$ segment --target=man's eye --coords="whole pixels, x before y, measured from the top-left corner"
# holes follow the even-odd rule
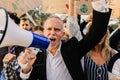
[[[60,31],[60,29],[55,29],[55,31]]]
[[[51,28],[46,29],[49,30],[51,30]]]

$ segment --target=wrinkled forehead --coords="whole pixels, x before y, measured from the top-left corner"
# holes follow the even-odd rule
[[[58,19],[60,18],[53,17],[48,19],[47,19],[44,24],[44,28],[51,27],[56,27],[63,28],[63,24],[62,20]]]

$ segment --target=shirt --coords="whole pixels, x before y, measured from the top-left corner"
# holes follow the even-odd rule
[[[67,68],[61,55],[60,49],[61,47],[62,42],[61,42],[59,47],[58,50],[57,50],[55,55],[53,56],[48,50],[47,53],[46,68],[46,69],[47,73],[46,71],[47,79],[48,80],[73,80]],[[27,74],[22,73],[22,70],[20,73],[20,77],[24,80],[29,78],[31,71]]]
[[[112,72],[115,76],[116,74],[116,78],[117,76],[120,80],[120,59],[117,59],[114,64],[112,70]],[[118,52],[118,54],[119,54],[119,53]]]
[[[86,75],[87,80],[108,80],[108,74],[107,63],[102,64],[104,65],[99,66],[92,60],[90,56],[86,56],[84,59],[85,62],[84,67],[85,77]]]
[[[68,70],[61,55],[61,53],[60,49],[61,45],[60,44],[59,48],[54,56],[48,51],[47,52],[47,58],[46,62],[47,60],[46,64],[47,62],[47,68],[46,66],[47,69],[46,68],[47,71],[47,80],[73,80],[69,72],[68,71]]]

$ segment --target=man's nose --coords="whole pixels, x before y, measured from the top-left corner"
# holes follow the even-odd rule
[[[55,34],[55,30],[53,30],[55,29],[51,30],[51,34]]]

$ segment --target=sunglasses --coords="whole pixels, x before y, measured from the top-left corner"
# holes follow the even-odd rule
[[[102,74],[101,68],[98,68],[97,71],[97,77],[100,78]]]

